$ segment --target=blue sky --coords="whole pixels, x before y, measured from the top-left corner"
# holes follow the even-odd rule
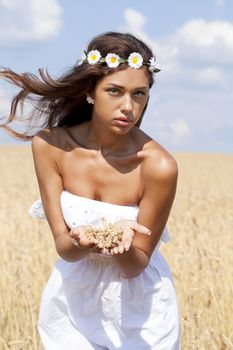
[[[233,120],[232,116],[233,104],[233,0],[198,0],[194,1],[176,0],[148,0],[142,1],[120,0],[111,2],[104,0],[97,1],[37,0],[0,0],[0,66],[9,67],[18,72],[30,71],[34,73],[41,67],[47,68],[53,75],[57,76],[73,65],[81,55],[89,40],[97,34],[110,30],[129,31],[141,37],[152,47],[162,70],[156,77],[156,82],[151,91],[150,105],[141,128],[168,149],[172,151],[233,152]],[[13,93],[11,85],[0,81],[0,113],[4,116],[9,110],[9,100]],[[0,143],[9,143],[13,140],[0,131]]]

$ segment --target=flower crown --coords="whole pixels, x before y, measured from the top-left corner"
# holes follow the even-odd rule
[[[109,68],[115,68],[119,66],[121,64],[127,62],[130,67],[136,69],[140,68],[143,64],[149,66],[149,71],[155,73],[159,72],[161,70],[160,69],[156,67],[156,61],[154,55],[150,58],[149,62],[143,62],[143,58],[141,54],[136,52],[131,53],[128,58],[122,58],[118,55],[114,53],[109,53],[105,56],[107,57],[102,57],[101,54],[98,50],[92,50],[88,52],[84,50],[84,55],[80,63],[81,65],[84,61],[85,62],[89,63],[90,65],[94,65],[98,63],[106,63]]]

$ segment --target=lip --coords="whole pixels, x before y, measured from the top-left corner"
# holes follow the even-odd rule
[[[129,126],[132,122],[132,120],[131,120],[126,117],[120,117],[115,119],[115,123],[119,126]]]
[[[118,120],[119,120],[127,122],[132,122],[132,120],[124,116],[120,117],[115,119]]]

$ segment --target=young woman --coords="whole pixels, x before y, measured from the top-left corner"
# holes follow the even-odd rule
[[[147,45],[131,34],[108,32],[94,38],[90,43],[82,60],[61,78],[55,79],[40,70],[41,80],[30,74],[19,75],[9,70],[2,70],[0,74],[22,88],[12,105],[11,122],[15,117],[17,104],[31,94],[36,97],[37,104],[31,118],[43,117],[43,127],[32,139],[32,148],[44,214],[49,223],[60,258],[57,262],[42,296],[39,319],[39,331],[45,350],[131,349],[180,350],[180,338],[179,315],[174,286],[169,268],[159,251],[160,240],[168,241],[168,234],[165,227],[175,195],[177,179],[177,166],[173,157],[160,145],[139,128],[149,100],[149,95],[153,82],[153,74],[159,71],[156,67],[153,53]],[[87,226],[101,227],[102,218],[123,231],[120,242],[105,249],[98,239],[87,238]],[[41,201],[37,201],[31,209],[31,214],[41,216],[37,209]],[[31,136],[20,135],[12,131],[12,135],[23,138]]]

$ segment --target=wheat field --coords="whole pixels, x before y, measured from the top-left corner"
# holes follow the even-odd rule
[[[170,265],[174,277],[180,309],[182,333],[182,350],[214,350],[233,349],[233,241],[232,237],[233,219],[233,155],[211,154],[175,153],[179,168],[179,178],[176,199],[167,225],[173,240],[161,249]],[[0,153],[0,307],[0,350],[42,350],[37,331],[37,320],[40,297],[57,256],[50,231],[46,222],[31,218],[28,213],[28,208],[38,197],[38,189],[34,172],[30,147],[8,146],[0,146]]]

